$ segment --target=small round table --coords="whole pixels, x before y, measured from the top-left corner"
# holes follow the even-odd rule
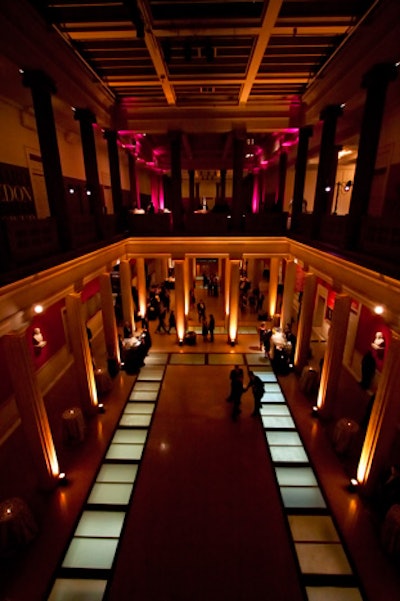
[[[356,436],[359,431],[359,424],[353,420],[348,418],[340,418],[336,424],[333,435],[333,442],[335,449],[338,453],[344,453],[349,450]]]
[[[85,423],[83,415],[81,409],[77,407],[72,407],[64,411],[62,415],[63,441],[67,443],[74,443],[83,442],[85,435]]]

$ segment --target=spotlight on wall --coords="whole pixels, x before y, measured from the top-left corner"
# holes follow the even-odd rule
[[[34,312],[35,314],[39,314],[43,312],[44,309],[42,305],[38,304],[34,306]]]
[[[378,305],[374,307],[374,313],[378,315],[382,315],[384,311],[384,307],[382,305]]]

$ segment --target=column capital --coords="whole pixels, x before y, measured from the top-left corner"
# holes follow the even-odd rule
[[[91,124],[95,124],[96,122],[96,117],[93,112],[89,109],[85,108],[75,108],[74,111],[74,120],[82,122],[86,122]]]
[[[38,89],[39,88],[51,94],[56,94],[57,91],[56,86],[54,81],[45,71],[37,69],[31,70],[24,70],[22,76],[22,80],[24,87],[32,88]]]
[[[398,67],[393,63],[377,63],[368,70],[363,76],[361,85],[362,89],[376,87],[384,85],[386,86],[389,82],[393,81],[397,78],[398,72]]]
[[[320,114],[320,120],[324,121],[328,121],[334,119],[335,119],[343,114],[343,107],[340,105],[326,105],[322,110]]]

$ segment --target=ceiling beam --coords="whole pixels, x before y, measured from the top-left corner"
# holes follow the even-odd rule
[[[266,49],[270,39],[272,31],[278,17],[283,1],[284,0],[270,0],[264,16],[260,33],[256,42],[255,46],[247,71],[246,79],[239,94],[239,105],[243,105],[246,104],[263,58]]]

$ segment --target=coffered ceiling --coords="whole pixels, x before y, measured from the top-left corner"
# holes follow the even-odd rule
[[[301,124],[303,94],[378,2],[373,0],[211,0],[136,0],[114,1],[98,0],[45,2],[41,0],[31,0],[30,4],[38,11],[46,22],[65,42],[115,100],[117,124],[127,144],[146,134],[147,140],[143,145],[156,151],[155,161],[168,163],[167,130],[183,131],[183,167],[205,169],[229,167],[231,159],[231,132],[236,129],[243,132],[266,161],[271,154],[277,137],[281,136],[284,142],[291,143],[294,129]]]

